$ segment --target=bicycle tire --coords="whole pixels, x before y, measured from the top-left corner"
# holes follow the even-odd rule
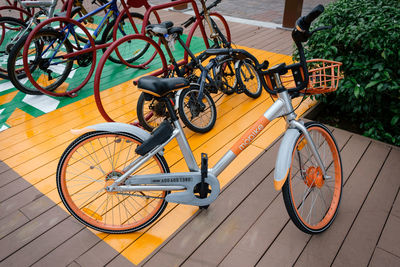
[[[144,47],[139,49],[137,48],[134,50],[128,47],[118,48],[120,54],[126,62],[131,63],[143,56],[149,48],[151,44],[146,43]],[[128,29],[131,31],[127,31],[128,25],[130,25],[130,21],[128,15],[125,13],[122,17],[119,24],[125,25],[121,32],[121,27],[118,27],[118,33],[116,37],[117,40],[127,35],[134,34],[140,34],[140,30],[141,29],[137,28],[138,32],[132,27]],[[115,21],[113,23],[109,23],[105,29],[102,36],[102,43],[106,43],[113,39],[113,33]],[[109,57],[109,60],[115,63],[119,64],[123,64],[123,61],[121,61],[116,53],[112,53]],[[132,19],[140,20],[143,26],[143,15],[135,12],[131,12]],[[134,56],[130,57],[133,51],[135,51]],[[103,48],[102,51],[105,52],[107,48]],[[136,21],[133,22],[137,25]]]
[[[179,115],[182,121],[187,127],[193,131],[200,133],[205,133],[209,131],[214,127],[216,120],[217,116],[217,112],[216,108],[215,103],[210,94],[206,91],[203,92],[203,103],[206,105],[203,111],[200,106],[198,101],[198,97],[200,90],[199,86],[192,84],[190,87],[185,89],[180,93],[178,109]]]
[[[19,41],[17,40],[12,40],[17,36],[12,34],[15,33],[17,34],[23,31],[23,29],[26,29],[27,27],[26,23],[18,19],[10,17],[0,17],[1,32],[0,41],[1,39],[0,46],[0,78],[8,79],[8,75],[7,66],[8,58],[14,45]],[[6,26],[10,24],[12,26]]]
[[[33,95],[40,95],[44,94],[31,84],[26,77],[26,75],[22,61],[22,54],[26,40],[28,35],[24,35],[26,36],[21,37],[18,41],[13,47],[10,53],[8,60],[7,69],[8,77],[9,79],[16,89],[26,94]],[[39,57],[38,52],[40,49],[40,45],[37,40],[34,44],[36,49],[31,51],[30,57],[34,57],[35,59]],[[36,63],[29,66],[31,70],[35,69],[37,67]]]
[[[167,204],[164,197],[170,192],[166,191],[144,191],[126,195],[126,192],[107,192],[106,187],[111,184],[136,157],[135,148],[142,143],[141,139],[131,133],[116,133],[97,131],[84,134],[71,143],[62,155],[57,168],[56,180],[58,191],[62,201],[70,213],[79,221],[85,225],[99,231],[115,234],[129,233],[140,230],[155,221],[163,212]],[[157,154],[135,173],[137,174],[164,173],[169,173],[169,168],[163,156]]]
[[[255,99],[259,97],[261,95],[262,91],[261,80],[255,68],[255,66],[251,60],[246,59],[240,61],[236,72],[237,76],[237,80],[239,80],[239,82],[240,86],[246,95],[250,97]]]
[[[156,99],[152,97],[152,98],[146,101],[145,93],[141,93],[138,99],[137,104],[137,114],[138,120],[141,126],[147,131],[152,132],[156,128],[163,122],[165,118],[169,116],[165,104],[160,102]]]
[[[54,66],[45,66],[45,62],[49,60],[54,53],[50,52],[53,47],[58,49],[54,50],[56,58],[61,58],[62,55],[74,52],[72,46],[68,39],[64,39],[63,33],[50,28],[42,28],[30,39],[29,46],[29,53],[35,53],[35,60],[28,59],[28,66],[23,65],[26,72],[27,66],[31,76],[40,88],[37,87],[29,81],[22,85],[19,79],[14,79],[15,83],[13,83],[19,90],[33,93],[35,91],[33,88],[43,93],[55,95],[62,94],[58,88],[64,83],[72,69],[73,65],[73,60],[64,60],[66,65],[57,64],[57,62],[51,63]],[[18,47],[15,47],[15,49],[12,62],[10,59],[8,66],[8,69],[10,73],[15,69],[17,56],[23,54],[25,42]],[[59,74],[54,81],[54,73]],[[26,39],[29,41],[29,34]],[[37,48],[37,43],[39,43],[39,48]],[[31,49],[35,46],[36,50]],[[58,45],[62,46],[62,47],[57,48]],[[30,45],[34,42],[34,46]],[[62,58],[59,62],[63,62]],[[46,53],[42,55],[43,51]],[[49,46],[46,46],[48,42]],[[46,58],[47,55],[50,58]]]
[[[303,134],[298,137],[292,152],[292,162],[287,179],[282,189],[285,206],[294,224],[302,231],[309,234],[317,234],[327,230],[334,220],[337,214],[342,192],[342,185],[343,181],[342,166],[339,149],[331,132],[322,124],[315,122],[307,122],[305,125],[315,144],[328,174],[330,178],[323,178],[322,172],[314,159],[308,144]],[[304,216],[304,209],[308,209],[309,205],[310,211],[306,210],[307,217]],[[320,199],[316,199],[322,194],[327,194]],[[329,187],[333,182],[333,188]],[[310,217],[315,216],[316,220]]]

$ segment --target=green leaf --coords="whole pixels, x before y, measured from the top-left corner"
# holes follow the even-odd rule
[[[396,125],[400,118],[400,116],[398,115],[397,115],[393,117],[391,121],[391,125],[393,126]]]
[[[354,89],[354,95],[357,99],[360,93],[360,89],[357,85]]]
[[[366,88],[366,89],[374,86],[380,82],[381,81],[375,81],[377,80],[369,82],[365,88]]]

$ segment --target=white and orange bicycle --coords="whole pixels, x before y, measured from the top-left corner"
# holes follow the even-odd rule
[[[152,134],[132,125],[120,123],[104,123],[86,127],[76,132],[83,134],[70,144],[61,157],[57,171],[57,184],[61,199],[72,215],[82,223],[97,230],[109,233],[126,233],[136,231],[149,225],[157,219],[164,210],[168,202],[180,203],[205,208],[217,198],[220,192],[220,185],[217,177],[256,137],[273,119],[285,116],[288,126],[280,145],[275,167],[274,184],[276,190],[283,190],[283,197],[288,212],[292,220],[299,229],[310,234],[321,233],[331,225],[337,214],[342,192],[342,164],[339,150],[331,131],[320,123],[297,120],[291,100],[294,97],[312,92],[332,91],[337,85],[340,76],[337,69],[332,71],[332,64],[327,68],[308,71],[302,45],[313,32],[309,31],[310,23],[324,11],[321,5],[312,10],[310,14],[298,20],[292,36],[299,49],[300,55],[300,63],[289,65],[281,64],[273,67],[264,72],[269,92],[275,92],[278,98],[268,109],[212,168],[208,168],[207,154],[202,154],[200,168],[196,162],[181,125],[168,97],[168,92],[189,86],[189,82],[183,78],[167,78],[145,77],[139,80],[138,86],[140,90],[164,101],[170,115]],[[169,173],[169,167],[163,156],[165,146],[176,138],[190,172],[178,173]],[[292,72],[296,87],[287,89],[280,77],[288,72]]]

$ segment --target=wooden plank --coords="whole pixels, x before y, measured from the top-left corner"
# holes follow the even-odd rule
[[[54,227],[50,229],[43,234],[39,236],[31,242],[17,251],[6,259],[1,263],[4,266],[29,266],[48,254],[51,251],[65,242],[81,230],[84,226],[78,223],[72,218],[68,218]],[[51,264],[54,266],[59,261],[55,261]]]
[[[234,246],[249,229],[255,221],[271,203],[275,198],[278,193],[272,185],[272,179],[273,175],[271,174],[258,185],[255,188],[250,194],[223,222],[196,250],[185,262],[182,266],[192,266],[195,262],[207,265],[215,266],[219,264]],[[247,177],[242,175],[238,179],[247,179]]]
[[[400,257],[398,257],[386,251],[379,248],[376,248],[372,256],[371,262],[370,262],[369,266],[373,267],[392,266],[400,266]]]
[[[332,263],[338,251],[361,207],[379,172],[383,163],[389,152],[388,148],[372,142],[358,163],[348,179],[343,189],[341,204],[337,217],[329,230],[322,235],[313,236],[307,244],[304,244],[305,248],[300,255],[294,255],[290,260],[298,266],[303,266],[307,265],[318,266]],[[348,158],[343,159],[344,163]],[[320,249],[322,246],[324,249]]]
[[[60,266],[67,266],[71,262],[78,257],[89,248],[91,247],[99,241],[99,238],[90,231],[85,228],[79,232],[75,235],[74,235],[69,239],[64,242],[59,246],[46,255],[34,264],[31,266],[51,266],[55,263]]]
[[[394,203],[391,211],[391,215],[392,215],[396,216],[400,218],[400,194],[398,194],[396,199]]]
[[[0,162],[0,188],[17,179],[20,178],[20,175],[11,169],[10,168],[8,165],[1,161]]]
[[[75,262],[81,266],[103,266],[118,256],[119,254],[116,250],[112,249],[107,243],[103,242],[99,242],[83,254],[77,258],[76,257]]]
[[[49,229],[56,225],[63,220],[68,217],[67,213],[57,206],[54,208],[21,227],[4,238],[0,240],[0,262],[6,258],[10,255],[24,246],[44,233]]]
[[[130,266],[136,266],[133,264],[123,256],[120,253],[116,258],[112,259],[114,260],[112,261],[106,265],[105,266],[109,267],[113,267]]]
[[[0,202],[2,202],[11,197],[26,189],[32,185],[22,178],[19,178],[15,180],[0,188]]]
[[[255,266],[259,260],[268,249],[268,248],[273,242],[277,236],[289,221],[289,217],[286,211],[281,192],[275,192],[275,198],[271,204],[255,222],[249,230],[223,259],[219,266]]]
[[[232,183],[227,186],[219,197],[218,201],[214,202],[209,209],[198,214],[195,220],[179,231],[175,237],[166,242],[164,246],[160,249],[160,254],[158,253],[149,259],[145,265],[152,266],[157,266],[160,262],[165,262],[162,256],[171,254],[176,256],[176,259],[170,262],[171,265],[177,265],[181,264],[183,259],[190,255],[214,230],[241,202],[253,190],[256,185],[260,183],[273,168],[273,162],[269,160],[277,151],[277,146],[273,146],[254,163],[251,168],[247,168],[240,176],[247,177],[247,179],[235,179]]]
[[[396,216],[392,215],[390,215],[387,221],[381,236],[377,245],[377,247],[382,249],[400,258],[400,230],[399,232],[400,226],[400,218]]]
[[[0,219],[1,219],[16,211],[27,204],[42,196],[43,194],[39,192],[36,188],[30,187],[29,188],[14,196],[1,203],[0,204]]]
[[[343,172],[344,183],[345,183],[351,174],[360,159],[365,152],[369,144],[369,140],[365,138],[361,137],[357,135],[353,135],[346,146],[344,148],[341,152],[341,155],[346,154],[345,158],[342,158]],[[335,130],[335,135],[337,132],[337,130]]]
[[[29,222],[29,220],[23,213],[19,211],[15,211],[15,212],[7,216],[0,220],[0,239],[1,239],[7,235],[20,227],[28,222]]]
[[[19,209],[22,213],[23,212],[25,216],[32,220],[41,214],[53,207],[55,204],[48,196],[44,195],[28,203],[24,206]]]
[[[398,164],[400,157],[400,151],[392,150],[382,168],[357,217],[345,239],[333,263],[334,266],[352,265],[365,266],[367,265],[378,241],[400,186],[400,179],[397,178],[400,171],[400,165]],[[400,247],[400,241],[396,244]]]

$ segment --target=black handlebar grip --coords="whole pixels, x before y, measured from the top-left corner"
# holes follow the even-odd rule
[[[320,4],[314,8],[312,10],[309,14],[304,17],[304,22],[308,24],[311,24],[313,20],[314,20],[320,15],[324,12],[324,6]]]

